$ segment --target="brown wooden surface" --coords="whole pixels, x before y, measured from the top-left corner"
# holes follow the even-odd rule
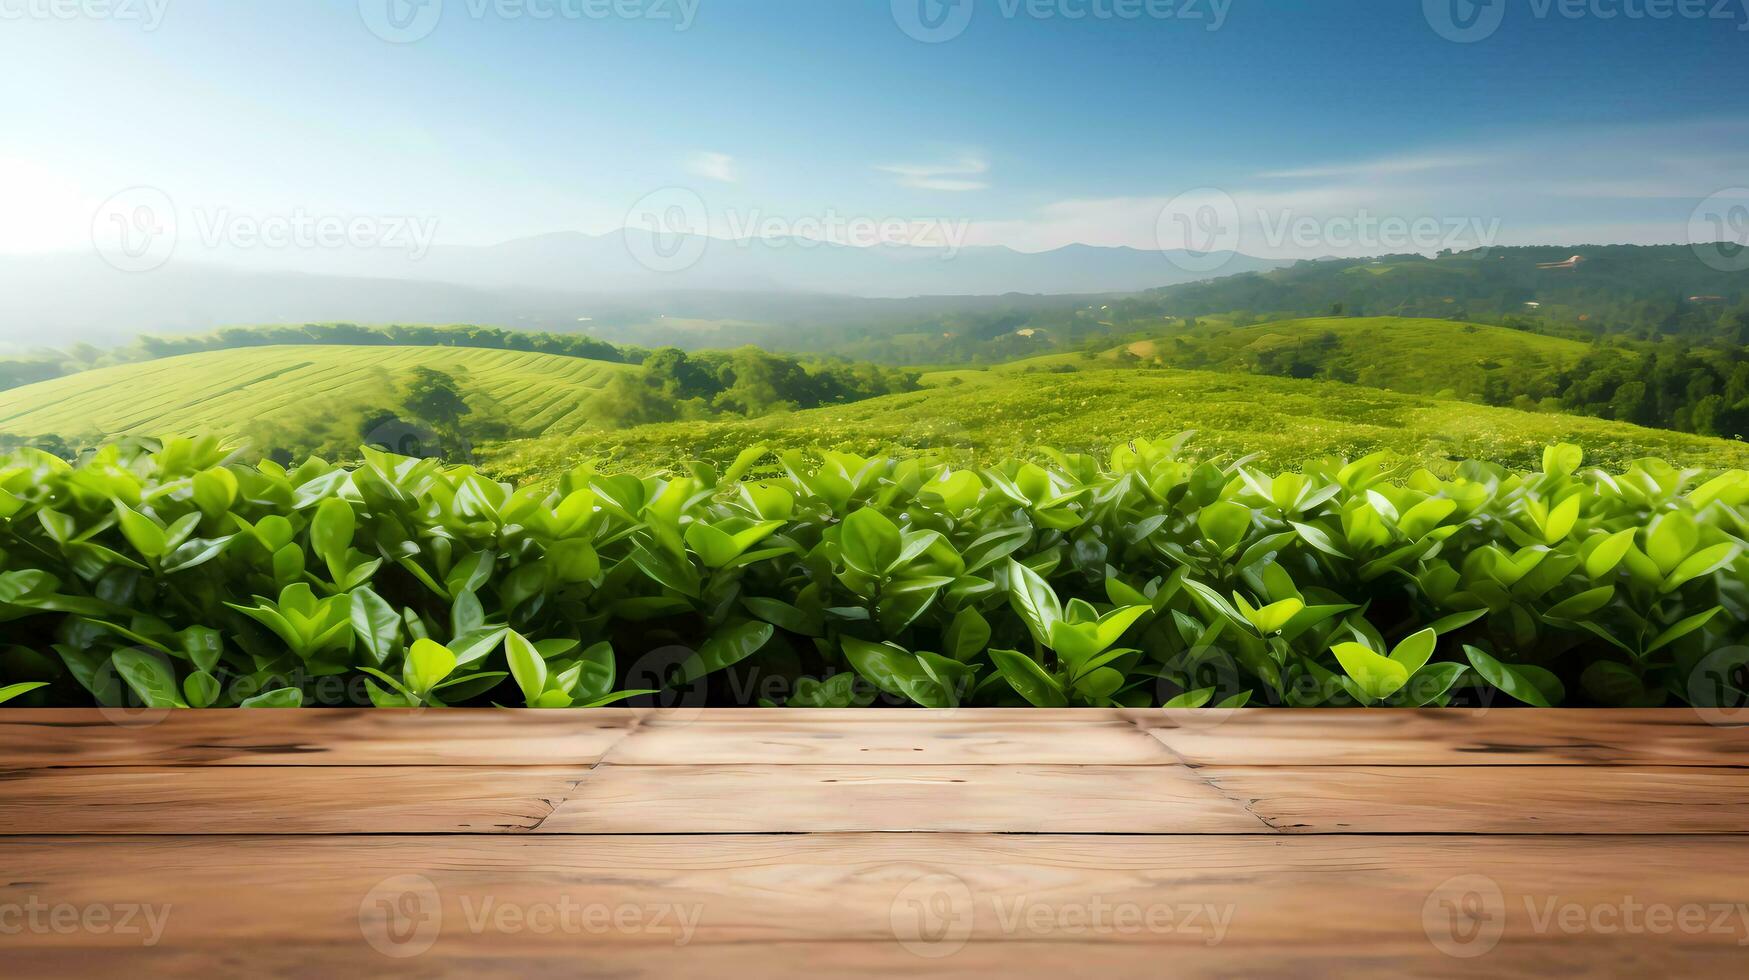
[[[535,976],[962,975],[1512,975],[1743,972],[1749,948],[1749,727],[1684,711],[1293,712],[991,711],[628,711],[235,711],[111,717],[96,711],[0,711],[0,959],[6,975]],[[161,914],[162,934],[146,947],[147,908]],[[73,919],[125,915],[138,931]]]

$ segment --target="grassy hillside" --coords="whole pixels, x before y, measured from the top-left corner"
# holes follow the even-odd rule
[[[1586,343],[1501,327],[1439,319],[1396,317],[1296,319],[1233,329],[1201,328],[1161,340],[1132,343],[1120,350],[1136,358],[1169,366],[1330,379],[1406,392],[1472,399],[1482,397],[1492,383],[1515,393],[1539,397],[1536,386],[1577,363],[1592,348]]]
[[[523,480],[550,478],[585,456],[610,456],[616,464],[674,463],[690,455],[727,459],[743,448],[764,442],[779,448],[819,447],[859,452],[930,449],[971,459],[1035,453],[1043,445],[1071,451],[1101,451],[1132,437],[1165,437],[1194,428],[1193,449],[1203,455],[1259,453],[1269,465],[1292,465],[1310,456],[1334,454],[1356,457],[1379,449],[1436,466],[1456,458],[1477,458],[1522,465],[1535,464],[1546,444],[1567,440],[1584,446],[1591,462],[1611,465],[1646,455],[1660,455],[1676,463],[1712,467],[1749,465],[1749,448],[1742,444],[1580,417],[1514,411],[1338,383],[1172,370],[1100,370],[1068,374],[990,375],[979,382],[873,399],[859,403],[747,420],[642,426],[617,433],[501,443],[483,450],[483,465],[500,476]]]
[[[470,404],[490,402],[531,431],[560,434],[578,431],[590,418],[589,401],[615,372],[638,370],[632,366],[572,357],[515,351],[440,347],[279,346],[205,352],[88,371],[0,393],[0,432],[29,436],[54,433],[70,439],[123,434],[213,433],[233,437],[261,426],[293,425],[342,407],[381,400],[390,394],[398,377],[415,367],[428,367],[453,376]]]
[[[1509,317],[1531,321],[1546,329],[1596,334],[1624,333],[1645,338],[1667,335],[1749,342],[1749,295],[1739,274],[1708,266],[1689,246],[1574,245],[1489,248],[1427,257],[1416,255],[1301,261],[1288,268],[1260,273],[1247,273],[1149,291],[1133,301],[1135,309],[1188,317],[1242,310],[1283,316],[1320,314],[1341,303],[1349,314],[1386,314],[1500,322]],[[1548,268],[1577,255],[1582,260],[1572,267]]]
[[[1439,319],[1400,317],[1328,317],[1288,320],[1235,328],[1216,318],[1203,318],[1196,327],[1168,326],[1158,336],[1136,340],[1103,351],[1048,354],[979,369],[948,369],[926,373],[921,380],[929,387],[985,382],[1002,375],[1049,373],[1149,365],[1191,369],[1337,380],[1397,391],[1479,400],[1492,384],[1512,393],[1543,397],[1554,375],[1573,366],[1592,349],[1587,343],[1501,327]]]

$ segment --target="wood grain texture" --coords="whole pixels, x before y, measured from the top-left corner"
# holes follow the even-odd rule
[[[1749,778],[1743,770],[1695,767],[1252,767],[989,765],[755,765],[603,766],[81,767],[0,772],[0,834],[778,833],[901,832],[1258,834],[1506,833],[1515,834],[1749,834]]]
[[[1143,765],[1185,763],[1214,765],[1681,765],[1749,767],[1749,714],[1702,714],[1689,709],[1303,710],[1270,708],[1229,710],[973,709],[954,710],[606,709],[572,711],[416,709],[253,710],[243,719],[228,711],[113,712],[96,709],[0,709],[0,769],[41,766],[218,765],[511,765],[613,762],[648,765],[721,763],[964,764],[1058,764]]]
[[[0,710],[0,960],[7,976],[820,976],[1237,976],[1509,976],[1740,973],[1749,953],[1749,726],[1688,711],[835,711],[610,709],[597,711],[186,711],[116,717],[112,712]],[[133,905],[163,911],[160,941],[88,922]],[[429,948],[408,952],[435,920]]]
[[[857,975],[956,975],[1000,969],[1007,975],[1046,976],[1093,967],[1124,976],[1194,975],[1529,975],[1632,972],[1643,976],[1742,966],[1749,840],[1706,837],[1556,838],[1296,838],[1129,836],[852,835],[797,836],[428,838],[15,839],[0,841],[0,903],[87,908],[143,902],[164,911],[157,945],[142,949],[143,935],[90,930],[21,930],[6,937],[6,963],[31,975],[92,975],[119,968],[180,973],[216,969],[285,976],[380,973],[398,976],[501,975],[816,975],[822,968]]]
[[[640,723],[642,713],[628,709],[598,711],[362,709],[253,709],[239,714],[231,710],[0,709],[0,769],[82,766],[130,766],[495,765],[592,764]]]

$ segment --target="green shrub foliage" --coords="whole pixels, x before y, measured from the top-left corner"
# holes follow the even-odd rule
[[[179,706],[719,704],[993,706],[1734,705],[1742,699],[1749,562],[1743,555],[1749,472],[1702,473],[1644,459],[1621,474],[1583,468],[1579,448],[1550,447],[1539,473],[1464,462],[1450,479],[1372,459],[1315,462],[1291,473],[1180,457],[1178,443],[1133,442],[1104,458],[1046,453],[973,471],[923,459],[748,450],[723,472],[705,464],[640,476],[586,460],[548,489],[497,484],[470,468],[367,451],[355,470],[312,459],[294,468],[234,462],[214,440],[112,445],[74,464],[28,449],[0,459],[0,695],[18,705],[77,704]]]

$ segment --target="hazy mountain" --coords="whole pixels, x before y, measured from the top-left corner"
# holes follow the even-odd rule
[[[1023,253],[997,246],[946,250],[892,246],[854,248],[789,239],[736,242],[695,237],[655,241],[648,232],[625,231],[601,236],[567,233],[537,236],[488,247],[437,246],[415,260],[408,251],[345,249],[180,250],[164,265],[146,272],[118,272],[92,253],[0,257],[0,342],[9,348],[127,341],[139,333],[190,333],[236,324],[341,320],[359,322],[483,322],[534,329],[583,330],[612,336],[616,325],[666,317],[782,322],[864,315],[907,297],[929,297],[935,307],[957,307],[950,297],[980,298],[1015,293],[1074,296],[1134,291],[1204,278],[1175,264],[1168,253],[1077,245],[1042,253]],[[1232,255],[1220,274],[1275,268],[1283,263]]]
[[[486,247],[435,245],[422,254],[411,248],[214,252],[213,257],[228,264],[323,274],[434,281],[488,289],[531,289],[572,293],[660,293],[704,291],[794,292],[884,298],[930,295],[985,295],[1012,292],[1043,294],[1127,292],[1207,278],[1197,261],[1181,262],[1187,253],[1073,245],[1040,253],[1026,253],[995,245],[955,249],[893,245],[854,247],[793,238],[727,240],[693,235],[660,235],[626,228],[606,235],[565,232],[528,237]],[[1276,268],[1286,263],[1225,255],[1220,274]]]

